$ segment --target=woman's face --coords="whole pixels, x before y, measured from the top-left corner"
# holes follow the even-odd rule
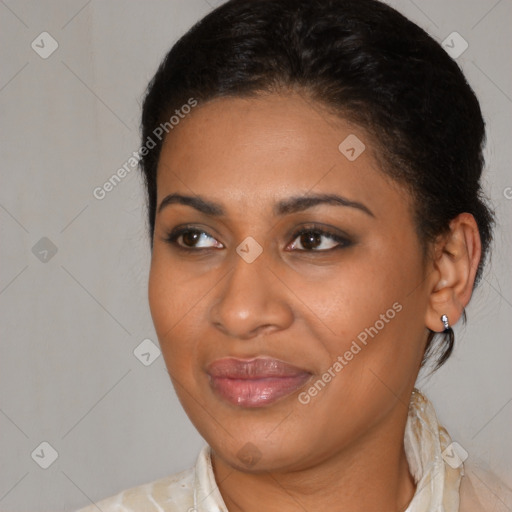
[[[408,400],[418,372],[427,336],[425,324],[429,282],[406,191],[383,175],[372,155],[372,143],[364,131],[325,112],[320,106],[295,95],[221,99],[197,106],[166,138],[159,161],[157,183],[157,209],[149,286],[150,309],[165,361],[181,403],[199,432],[227,464],[248,471],[298,469],[315,465],[383,429],[403,428]]]

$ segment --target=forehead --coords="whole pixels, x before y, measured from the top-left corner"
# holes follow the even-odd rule
[[[393,194],[404,195],[382,172],[375,157],[376,148],[363,129],[330,113],[322,106],[305,97],[295,94],[291,95],[268,95],[255,98],[220,98],[196,107],[165,139],[159,161],[157,179],[158,203],[167,194],[178,191],[209,196],[223,202],[260,206],[292,193],[321,192],[338,192],[383,207]]]

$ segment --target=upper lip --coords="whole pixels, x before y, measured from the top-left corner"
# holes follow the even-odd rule
[[[207,367],[207,371],[210,376],[216,378],[247,379],[256,379],[274,377],[289,377],[307,373],[307,371],[275,358],[265,357],[260,357],[249,359],[243,359],[229,357],[215,360]]]

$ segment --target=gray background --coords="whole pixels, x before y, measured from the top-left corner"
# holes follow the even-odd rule
[[[46,1],[0,0],[0,70],[1,166],[0,211],[1,260],[0,275],[1,338],[0,381],[0,511],[72,510],[131,487],[191,466],[203,442],[186,417],[174,394],[161,355],[145,367],[133,352],[145,338],[157,343],[147,303],[147,282],[150,258],[142,184],[135,169],[101,201],[92,195],[139,148],[138,127],[142,92],[165,52],[180,35],[215,6],[214,0],[118,1]],[[470,46],[457,60],[480,100],[488,126],[486,186],[499,216],[493,259],[468,309],[469,327],[456,329],[457,349],[449,362],[433,377],[419,383],[434,403],[441,421],[472,458],[490,466],[511,486],[512,419],[511,352],[512,289],[510,268],[512,191],[511,157],[511,0],[404,0],[389,2],[440,41],[457,30]],[[32,40],[48,50],[50,42],[37,37],[47,30],[60,46],[45,60],[31,48]],[[51,462],[52,450],[41,442],[48,442],[59,456],[46,470],[39,466]]]

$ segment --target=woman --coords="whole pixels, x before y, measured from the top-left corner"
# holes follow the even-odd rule
[[[491,238],[493,215],[482,196],[480,181],[485,130],[479,104],[458,66],[430,36],[390,7],[375,0],[233,0],[211,12],[174,45],[150,83],[143,106],[141,164],[146,183],[152,256],[149,287],[151,312],[168,371],[184,409],[207,443],[193,469],[124,492],[96,504],[101,510],[234,511],[340,510],[409,512],[486,510],[507,499],[501,487],[477,496],[475,479],[464,463],[466,453],[438,423],[432,404],[414,386],[422,365],[442,366],[455,344],[452,326],[460,320],[482,271]]]

